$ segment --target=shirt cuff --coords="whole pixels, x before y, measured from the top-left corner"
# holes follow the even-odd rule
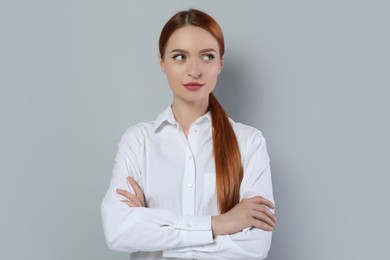
[[[182,237],[184,246],[202,245],[207,244],[213,243],[213,239],[211,225],[211,216],[180,216],[178,223],[173,228],[179,229]]]

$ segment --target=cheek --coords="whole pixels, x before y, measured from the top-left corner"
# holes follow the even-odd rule
[[[176,89],[179,85],[180,86],[183,80],[182,79],[183,77],[176,71],[170,71],[166,73],[167,79],[169,85],[172,90]]]
[[[217,66],[211,66],[209,67],[205,70],[203,70],[207,73],[207,77],[211,78],[215,78],[218,77],[218,76],[220,72],[220,66],[216,65]]]
[[[176,66],[167,66],[165,70],[166,74],[169,79],[174,79],[180,77],[182,74],[182,69],[180,67]]]

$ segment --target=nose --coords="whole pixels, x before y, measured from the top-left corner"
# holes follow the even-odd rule
[[[200,78],[202,75],[201,68],[199,62],[195,60],[191,60],[193,61],[188,62],[188,66],[187,71],[188,76],[189,76],[195,79]]]

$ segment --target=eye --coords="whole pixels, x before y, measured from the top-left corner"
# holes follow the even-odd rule
[[[186,58],[187,57],[183,54],[177,54],[173,56],[173,59],[179,61],[184,61]]]
[[[202,58],[201,56],[202,60],[207,61],[213,60],[215,57],[213,54],[206,54],[202,56]]]

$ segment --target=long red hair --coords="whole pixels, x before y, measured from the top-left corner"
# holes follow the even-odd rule
[[[235,205],[239,203],[240,192],[240,186],[243,176],[243,170],[238,143],[236,136],[226,113],[212,92],[210,93],[209,100],[209,108],[212,116],[213,136],[213,148],[216,172],[216,188],[218,201],[218,205],[220,213],[225,213],[232,209]],[[177,13],[165,24],[160,35],[159,42],[159,52],[163,60],[167,43],[171,35],[178,29],[188,25],[197,26],[209,32],[214,36],[218,43],[221,59],[225,52],[223,32],[217,22],[209,15],[201,11],[194,9],[190,9],[187,11],[182,11]]]

